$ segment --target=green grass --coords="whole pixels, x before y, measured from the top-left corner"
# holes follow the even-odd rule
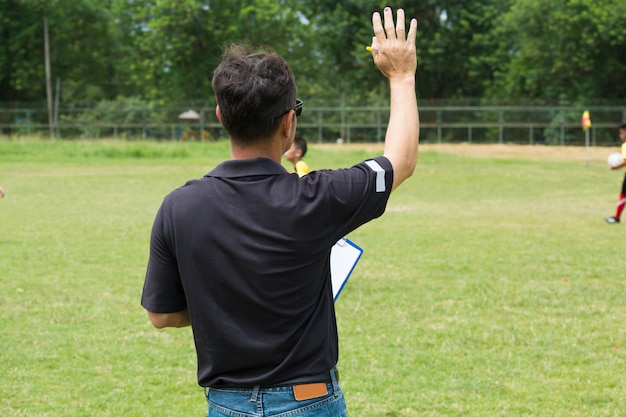
[[[608,172],[603,162],[584,163],[543,160],[473,158],[423,151],[415,176],[393,194],[386,214],[350,235],[366,251],[337,303],[340,338],[342,382],[351,416],[626,416],[626,387],[622,378],[626,364],[626,284],[624,280],[624,226],[607,226],[602,217],[612,214],[622,175]],[[199,177],[228,155],[228,143],[72,142],[0,141],[0,182],[7,194],[0,204],[0,416],[206,416],[206,405],[195,379],[195,355],[190,329],[154,331],[139,304],[152,220],[164,195],[190,178]],[[353,165],[368,154],[361,149],[324,150],[312,148],[306,162],[317,168]]]

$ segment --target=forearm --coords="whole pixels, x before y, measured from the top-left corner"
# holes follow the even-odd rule
[[[394,174],[392,189],[396,189],[402,182],[413,174],[417,160],[419,133],[419,119],[415,89],[415,77],[417,65],[415,42],[417,27],[417,20],[412,18],[408,32],[406,34],[404,9],[397,9],[397,21],[394,25],[392,9],[387,6],[384,10],[384,26],[379,12],[375,12],[372,17],[373,29],[375,35],[372,39],[372,51],[374,62],[381,72],[389,79],[390,87],[390,117],[385,140],[384,154],[391,162]]]
[[[393,189],[397,188],[402,182],[413,174],[417,161],[419,137],[419,115],[415,90],[415,82],[414,75],[403,78],[390,80],[390,118],[386,134],[384,150],[384,155],[391,161],[394,171]]]
[[[191,324],[189,315],[187,307],[185,309],[178,312],[170,313],[160,313],[148,312],[149,317],[152,323],[155,327],[160,329],[168,327],[172,327],[179,328],[188,326]]]

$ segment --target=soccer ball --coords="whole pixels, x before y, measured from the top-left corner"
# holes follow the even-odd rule
[[[622,154],[617,152],[615,153],[610,154],[607,160],[608,165],[611,167],[619,164],[624,160]]]

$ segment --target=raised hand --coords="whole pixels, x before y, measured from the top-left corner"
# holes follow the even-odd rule
[[[415,43],[417,28],[417,19],[411,19],[409,30],[407,35],[405,28],[405,14],[403,9],[397,9],[397,20],[394,25],[393,12],[389,6],[384,9],[384,26],[379,12],[374,13],[372,19],[373,28],[375,35],[372,39],[372,53],[375,64],[384,75],[391,80],[397,78],[414,77],[417,67],[417,63]]]

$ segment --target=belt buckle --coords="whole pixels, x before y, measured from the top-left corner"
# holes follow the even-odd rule
[[[298,401],[302,401],[322,397],[328,394],[328,389],[326,383],[312,383],[308,384],[295,385],[291,388],[293,388],[294,398]]]

